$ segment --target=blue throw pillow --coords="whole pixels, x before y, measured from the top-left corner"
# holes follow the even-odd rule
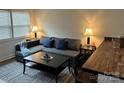
[[[44,38],[43,45],[46,47],[51,48],[52,46],[52,42],[54,42],[50,39],[52,38],[46,38],[45,40]]]
[[[59,39],[55,41],[55,47],[58,49],[62,50],[66,50],[67,48],[67,43],[63,40],[65,39]]]
[[[23,56],[26,56],[32,53],[31,52],[29,49],[22,47],[21,48],[21,52]]]
[[[27,42],[24,40],[20,42],[19,43],[20,48],[27,48]]]

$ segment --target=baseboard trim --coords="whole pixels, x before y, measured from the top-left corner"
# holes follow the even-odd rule
[[[2,62],[15,57],[15,55],[13,54],[11,55],[9,55],[5,57],[1,58],[0,57],[0,62]]]

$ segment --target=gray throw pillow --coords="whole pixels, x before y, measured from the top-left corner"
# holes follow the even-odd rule
[[[79,39],[72,39],[66,38],[65,40],[68,44],[68,49],[73,50],[79,51],[80,49],[81,40]]]
[[[43,36],[40,40],[40,44],[43,45],[45,40],[49,38],[51,37],[49,37]]]
[[[62,38],[52,37],[53,43],[53,47],[56,47],[56,42]]]
[[[31,54],[31,52],[27,47],[27,42],[24,40],[19,43],[21,52],[23,56],[27,56],[27,55]]]
[[[57,39],[55,42],[55,47],[58,49],[62,50],[66,50],[67,48],[67,44],[64,39]]]
[[[21,52],[23,56],[26,56],[32,53],[31,52],[29,49],[22,47],[21,50]]]
[[[22,41],[18,43],[21,49],[22,48],[27,48],[27,44],[26,40],[22,40]]]

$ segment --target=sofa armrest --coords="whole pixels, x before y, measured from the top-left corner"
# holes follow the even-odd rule
[[[15,54],[16,56],[20,56],[24,57],[22,53],[20,52],[22,51],[16,51]]]
[[[15,53],[16,61],[20,62],[24,62],[23,61],[24,56],[22,55],[21,51],[16,51]]]
[[[21,51],[20,46],[18,43],[16,46],[15,44],[15,51]]]

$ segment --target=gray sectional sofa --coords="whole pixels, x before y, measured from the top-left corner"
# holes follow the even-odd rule
[[[26,49],[24,49],[24,51],[21,49],[22,43],[20,45],[20,43],[15,46],[15,52],[16,60],[20,62],[23,62],[23,58],[36,52],[40,51],[44,51],[54,53],[61,55],[63,55],[71,57],[72,60],[75,60],[80,53],[81,41],[80,39],[63,38],[50,37],[43,37],[43,38],[36,40],[24,42],[26,43]],[[60,44],[58,45],[58,48],[56,44],[58,41],[62,41],[60,40],[64,40],[64,41],[66,44],[66,49],[61,49],[61,46],[59,47],[59,45],[61,45],[62,44],[57,43]],[[49,46],[46,46],[44,43],[45,39],[50,39],[52,43],[51,44],[53,45]],[[47,42],[46,42],[47,44],[49,43]]]

